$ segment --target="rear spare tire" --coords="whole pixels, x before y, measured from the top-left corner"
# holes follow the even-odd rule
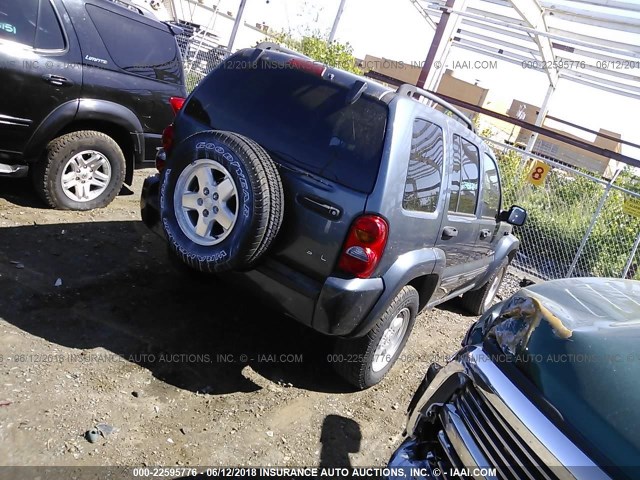
[[[172,153],[169,164],[164,172],[160,192],[160,205],[162,226],[168,240],[169,247],[181,261],[195,270],[210,273],[249,268],[263,255],[277,234],[283,219],[283,197],[282,184],[275,165],[265,150],[252,140],[230,132],[208,131],[191,136],[178,145]]]

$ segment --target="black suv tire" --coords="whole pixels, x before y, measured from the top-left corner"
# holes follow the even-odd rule
[[[337,339],[335,346],[335,353],[333,365],[338,374],[351,384],[360,389],[368,388],[380,382],[385,375],[393,366],[403,350],[413,328],[419,308],[419,294],[413,286],[404,286],[377,321],[368,334],[360,338],[352,339]],[[394,344],[395,348],[389,353],[380,350],[385,335],[390,336],[386,340],[397,340]],[[397,338],[394,337],[392,329],[394,322],[401,322],[397,331]]]
[[[126,167],[124,155],[117,143],[106,134],[96,131],[76,131],[59,137],[50,142],[47,147],[45,157],[35,164],[32,178],[37,192],[49,207],[66,210],[88,210],[105,207],[117,196],[123,185]]]
[[[169,246],[176,256],[191,268],[206,273],[217,273],[231,270],[246,269],[254,265],[272,243],[280,228],[284,211],[282,183],[274,163],[264,149],[250,139],[228,132],[208,131],[191,136],[175,148],[172,155],[175,160],[171,166],[165,170],[160,191],[160,205],[162,226],[168,240]]]

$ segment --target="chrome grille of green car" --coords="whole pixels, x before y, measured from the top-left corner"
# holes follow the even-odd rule
[[[453,403],[458,413],[475,442],[491,466],[496,467],[497,478],[518,480],[523,479],[539,480],[546,479],[551,480],[557,478],[548,466],[546,466],[533,449],[518,434],[474,385],[468,385],[461,393],[457,395]]]

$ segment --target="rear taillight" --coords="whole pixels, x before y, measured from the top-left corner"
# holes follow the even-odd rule
[[[174,126],[175,125],[171,124],[163,130],[162,137],[162,145],[166,153],[170,153],[171,149],[173,148],[174,140]]]
[[[162,134],[162,146],[164,151],[159,151],[156,157],[156,167],[159,172],[163,171],[165,167],[167,157],[171,151],[174,145],[174,139],[175,133],[173,124],[171,124],[165,128]],[[171,97],[169,101],[175,115],[178,113],[185,103],[186,99],[179,97]]]
[[[364,215],[356,219],[352,225],[342,251],[338,266],[343,271],[354,275],[359,278],[368,278],[373,272],[377,266],[383,254],[386,245],[388,234],[388,224],[383,218],[373,215]]]
[[[160,173],[165,169],[167,155],[169,154],[172,149],[174,145],[174,127],[172,123],[163,130],[162,137],[162,149],[157,153],[155,161],[156,168]]]
[[[169,102],[174,112],[174,114],[177,114],[180,110],[184,104],[186,100],[185,98],[177,97],[171,97]]]

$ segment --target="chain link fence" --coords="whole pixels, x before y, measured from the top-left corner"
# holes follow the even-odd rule
[[[487,140],[491,142],[498,153],[503,185],[503,203],[506,207],[514,203],[527,209],[529,216],[526,224],[522,227],[516,227],[513,232],[521,239],[521,247],[513,263],[516,268],[546,280],[560,278],[586,276],[630,278],[640,279],[640,252],[640,180],[628,168],[618,171],[612,179],[603,178],[553,160],[532,155],[524,155],[519,149]]]
[[[183,29],[184,33],[175,37],[181,52],[183,60],[186,86],[189,93],[217,66],[230,54],[226,47],[221,47],[215,35],[197,26],[193,26],[185,22],[181,22],[177,24]]]

